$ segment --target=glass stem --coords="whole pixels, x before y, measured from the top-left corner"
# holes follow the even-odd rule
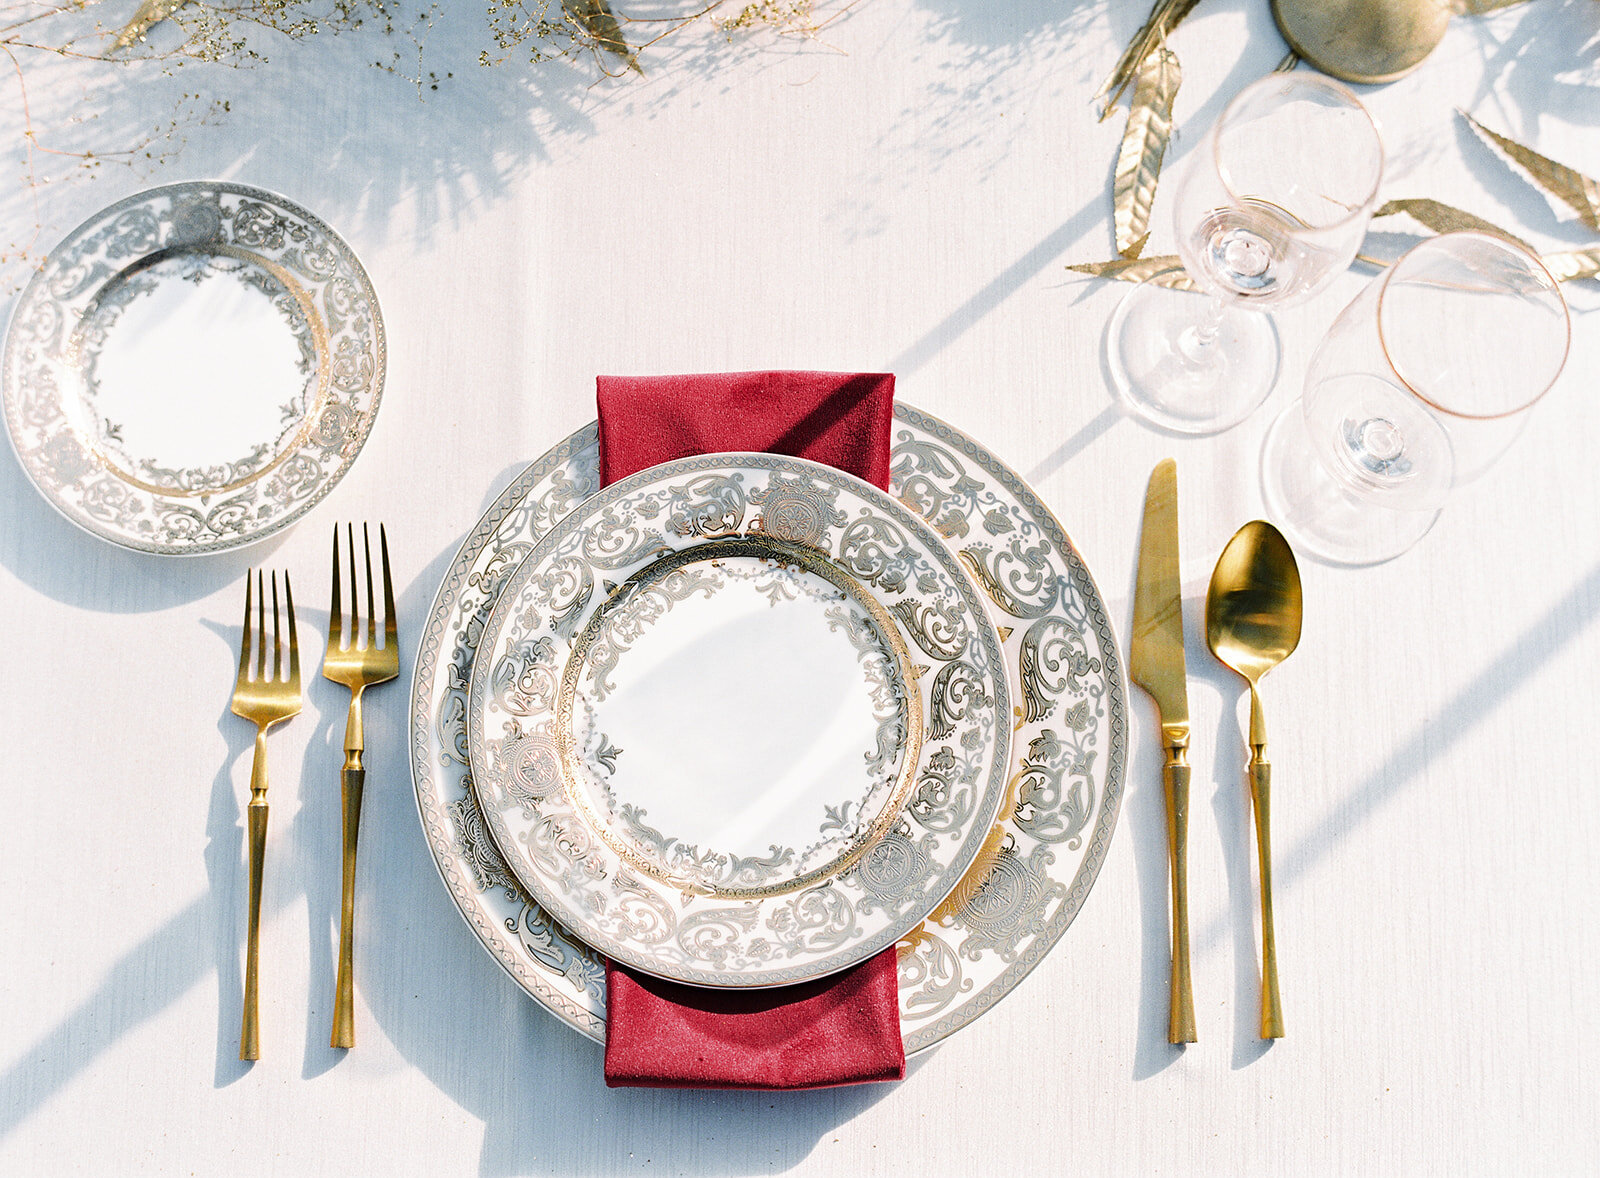
[[[1192,366],[1202,366],[1210,363],[1212,352],[1220,335],[1220,329],[1227,307],[1226,301],[1213,293],[1208,299],[1205,313],[1198,322],[1185,328],[1180,335],[1177,342],[1178,353]]]

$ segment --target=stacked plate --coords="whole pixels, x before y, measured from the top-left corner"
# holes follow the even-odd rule
[[[905,1047],[917,1052],[970,1022],[1017,984],[1065,932],[1099,870],[1120,803],[1125,730],[1122,674],[1108,621],[1093,582],[1057,521],[1021,480],[981,447],[927,414],[897,406],[890,495],[834,469],[774,454],[720,454],[666,463],[599,490],[596,427],[576,433],[517,477],[468,536],[434,601],[417,660],[411,712],[413,773],[428,843],[454,901],[491,954],[550,1012],[594,1039],[604,1037],[604,957],[657,976],[710,987],[778,986],[828,975],[897,945]]]

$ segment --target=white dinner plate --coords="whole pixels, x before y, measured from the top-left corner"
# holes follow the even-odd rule
[[[1008,796],[988,845],[951,898],[899,943],[900,1024],[907,1053],[924,1051],[972,1023],[1012,991],[1062,938],[1091,890],[1108,848],[1120,806],[1126,753],[1125,686],[1114,636],[1093,579],[1056,517],[1023,481],[987,449],[929,414],[899,402],[894,411],[891,490],[949,540],[990,587],[1017,704]],[[520,472],[469,531],[441,583],[420,638],[413,682],[410,729],[412,770],[425,838],[448,893],[473,933],[516,983],[557,1019],[594,1041],[605,1036],[605,971],[600,956],[555,921],[516,881],[490,838],[473,788],[467,750],[466,705],[471,670],[485,623],[510,575],[544,534],[599,487],[597,428],[592,421]]]
[[[228,182],[188,182],[138,193],[94,215],[51,251],[19,297],[7,335],[0,375],[7,429],[24,470],[43,496],[70,520],[103,539],[137,550],[166,556],[225,551],[263,539],[295,521],[330,491],[357,457],[379,406],[385,369],[385,338],[378,304],[367,275],[349,247],[319,219],[280,196]]]
[[[756,987],[795,983],[842,970],[894,944],[954,889],[984,842],[1006,790],[1011,710],[1000,642],[981,595],[933,529],[901,503],[852,475],[772,453],[689,457],[642,471],[589,498],[542,539],[508,583],[486,625],[468,696],[469,757],[480,807],[506,863],[537,902],[604,955],[652,974],[696,985]]]

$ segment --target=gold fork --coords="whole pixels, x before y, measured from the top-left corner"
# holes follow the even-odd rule
[[[284,577],[289,653],[287,679],[283,674],[283,652],[276,571],[272,574],[273,647],[271,677],[267,673],[265,595],[261,571],[256,569],[255,594],[256,623],[254,637],[257,651],[252,678],[251,667],[252,629],[252,586],[247,572],[245,610],[239,667],[232,699],[232,712],[257,725],[248,810],[249,852],[249,898],[246,973],[240,1044],[240,1060],[259,1059],[258,990],[259,933],[264,850],[268,817],[266,735],[272,726],[301,712],[301,684],[292,590],[287,571]]]
[[[334,526],[332,587],[328,638],[322,675],[352,690],[344,744],[346,756],[341,775],[343,811],[343,859],[340,945],[331,1046],[346,1048],[354,1046],[353,1005],[353,941],[355,864],[364,781],[362,699],[366,687],[396,678],[399,664],[396,617],[385,531],[380,523],[380,545],[385,619],[383,647],[377,646],[370,536],[364,523],[366,603],[365,642],[360,642],[361,618],[358,600],[353,526],[348,525],[350,605],[347,646],[343,640],[344,618],[341,606],[341,566],[338,526]]]

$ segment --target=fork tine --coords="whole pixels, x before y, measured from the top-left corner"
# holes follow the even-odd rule
[[[397,623],[385,529],[380,522],[380,547],[383,582],[385,617],[385,647],[393,647],[397,641]]]
[[[298,690],[300,682],[300,672],[295,614],[289,572],[285,570],[284,584],[287,604],[287,623],[289,634],[289,664],[290,684]]]
[[[328,628],[328,650],[338,650],[342,648],[342,616],[339,539],[337,522],[333,528],[332,586]]]
[[[247,570],[246,583],[246,602],[242,632],[240,659],[237,680],[241,684],[249,681],[249,660],[252,635],[251,631],[252,589],[250,570]]]
[[[280,627],[280,613],[276,570],[274,570],[271,580],[273,609],[273,667],[272,678],[274,682],[280,681],[282,677],[282,641]]]
[[[376,648],[376,623],[369,526],[364,522],[363,532],[365,559],[365,576],[367,591],[367,607],[366,646],[368,650]]]
[[[266,655],[265,600],[263,573],[257,569],[257,615],[258,645],[255,675],[257,681],[265,679]]]
[[[347,546],[349,557],[348,565],[351,606],[351,613],[349,631],[349,649],[355,649],[358,645],[359,621],[359,605],[353,534],[353,524],[347,524]]]

